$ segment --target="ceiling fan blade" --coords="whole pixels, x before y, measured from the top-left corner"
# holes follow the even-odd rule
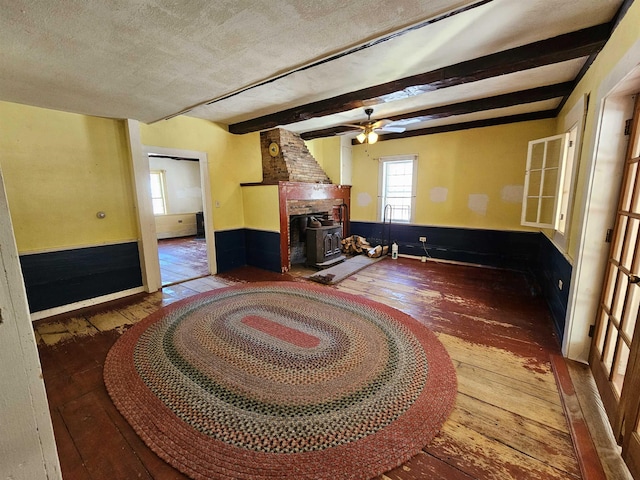
[[[408,118],[406,119],[398,120],[391,122],[395,125],[410,125],[408,124],[418,123],[422,121],[420,118]]]
[[[399,127],[393,126],[388,125],[381,128],[376,129],[377,131],[395,133],[401,133],[407,130],[403,127]]]
[[[341,124],[344,126],[356,128],[364,130],[366,127],[364,125],[354,124]]]
[[[334,134],[337,136],[352,135],[356,133],[356,132],[352,130],[353,131],[339,131]]]

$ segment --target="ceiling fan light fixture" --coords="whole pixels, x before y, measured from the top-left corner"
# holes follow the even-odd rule
[[[369,144],[373,144],[377,142],[378,138],[378,134],[373,131],[372,131],[368,133],[367,137],[367,141]]]
[[[362,132],[356,137],[360,144],[361,143],[365,143],[363,142],[367,139],[367,135],[363,132]]]

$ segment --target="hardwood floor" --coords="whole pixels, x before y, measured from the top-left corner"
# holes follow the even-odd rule
[[[187,280],[205,276],[209,274],[206,249],[206,240],[203,238],[191,237],[183,237],[179,238],[163,239],[158,240],[158,247],[162,286],[169,285]]]
[[[570,411],[566,417],[551,362],[563,362],[546,306],[541,298],[532,296],[532,285],[524,274],[483,268],[401,259],[386,259],[361,271],[332,288],[360,295],[390,305],[411,315],[436,333],[454,361],[458,378],[458,394],[454,411],[437,436],[421,453],[402,466],[380,477],[386,480],[443,479],[588,479],[605,478],[599,466],[588,466],[582,473],[569,432],[580,428],[580,418]],[[102,380],[102,366],[108,350],[126,328],[158,308],[196,293],[240,282],[275,280],[305,281],[301,276],[306,272],[296,269],[284,276],[249,267],[244,267],[222,275],[207,277],[165,288],[162,292],[137,297],[125,303],[112,305],[98,312],[81,312],[71,317],[40,321],[35,327],[64,479],[127,479],[132,478],[175,479],[186,478],[155,456],[137,436],[111,403]],[[570,388],[562,394],[571,397]]]

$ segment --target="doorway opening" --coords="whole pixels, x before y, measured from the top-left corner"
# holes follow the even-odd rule
[[[142,235],[144,240],[145,264],[155,266],[147,269],[148,285],[160,288],[216,273],[213,229],[209,206],[211,202],[207,155],[201,152],[150,146],[143,146],[144,164],[140,173],[149,187],[144,202],[149,208],[140,209],[140,221],[141,229],[146,229],[148,235]]]
[[[148,155],[150,174],[151,197],[156,231],[161,279],[162,287],[209,275],[210,269],[208,264],[203,209],[202,178],[198,158],[150,153]]]

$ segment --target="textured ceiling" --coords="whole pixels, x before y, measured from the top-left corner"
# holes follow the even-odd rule
[[[137,119],[149,123],[183,113],[225,124],[233,124],[477,58],[611,21],[623,1],[619,0],[399,0],[382,4],[361,0],[260,0],[210,1],[112,0],[36,1],[0,0],[0,100],[105,117]],[[586,62],[584,57],[414,95],[401,92],[373,105],[375,118],[390,117],[427,108],[572,81]],[[362,107],[282,125],[300,133],[366,120]],[[506,109],[525,113],[558,107],[560,98]],[[407,129],[463,121],[460,115],[406,124]],[[464,115],[489,119],[502,113],[491,110]]]

